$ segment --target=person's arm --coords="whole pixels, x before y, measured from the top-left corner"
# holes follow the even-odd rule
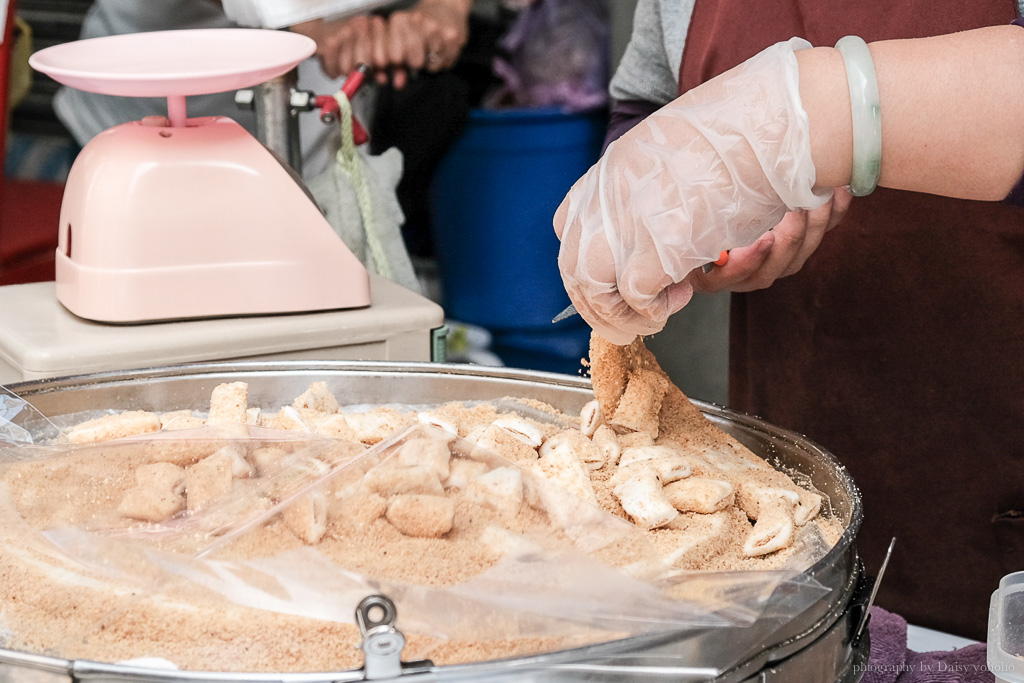
[[[977,200],[1002,200],[1021,178],[1024,167],[1024,29],[1017,26],[997,26],[924,39],[884,41],[870,44],[878,82],[882,127],[882,153],[879,186]],[[834,48],[815,48],[796,52],[800,68],[800,96],[809,119],[813,160],[819,185],[829,187],[848,184],[852,161],[852,130],[850,102],[843,57]]]
[[[782,219],[788,209],[815,209],[829,200],[832,190],[815,190],[808,127],[798,99],[798,66],[794,51],[808,46],[805,40],[795,39],[772,46],[735,68],[670,102],[610,144],[602,158],[574,185],[554,215],[554,228],[561,241],[558,263],[566,290],[584,320],[612,343],[628,343],[636,335],[659,331],[667,317],[688,302],[693,288],[684,280],[691,271],[719,258],[720,251],[748,245]]]
[[[877,42],[870,46],[878,78],[883,140],[879,182],[880,186],[979,200],[1003,200],[1024,206],[1024,86],[1024,29],[1020,25],[988,28],[935,38]],[[751,246],[734,249],[727,265],[706,272],[694,271],[687,278],[696,291],[713,292],[725,290],[743,292],[766,288],[778,279],[798,272],[820,243],[826,232],[839,224],[852,198],[841,188],[849,182],[852,162],[852,139],[850,101],[844,62],[835,48],[816,48],[796,52],[800,68],[800,96],[809,118],[812,149],[818,185],[837,188],[835,199],[817,210],[793,212]]]
[[[602,160],[574,185],[554,216],[554,227],[562,242],[558,263],[570,298],[587,321],[610,340],[619,343],[660,329],[668,315],[685,305],[703,264],[716,259],[719,250],[748,248],[784,217],[786,211],[814,212],[829,201],[833,188],[849,183],[852,161],[852,124],[846,72],[840,54],[832,48],[810,48],[796,39],[770,47],[746,62],[674,100],[610,145]],[[881,184],[887,187],[975,199],[1002,200],[1018,182],[1024,169],[1024,34],[1019,26],[1003,26],[926,39],[878,42],[871,46],[878,77],[882,126]],[[805,254],[805,247],[791,240],[788,250]],[[788,265],[775,276],[793,271]],[[833,223],[819,220],[825,230]]]

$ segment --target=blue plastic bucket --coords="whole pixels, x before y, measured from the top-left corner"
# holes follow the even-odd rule
[[[598,158],[606,124],[606,114],[568,114],[556,109],[472,110],[466,128],[439,167],[431,187],[435,250],[447,317],[500,331],[551,330],[551,318],[569,304],[557,267],[558,241],[552,229],[552,216],[571,186]]]
[[[507,366],[567,374],[580,374],[583,368],[581,361],[588,356],[589,348],[590,328],[581,318],[575,318],[556,324],[548,324],[549,330],[534,330],[523,332],[499,332],[494,334],[492,349]]]

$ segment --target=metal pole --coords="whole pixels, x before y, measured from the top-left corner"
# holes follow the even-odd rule
[[[254,88],[254,109],[256,121],[256,136],[265,146],[284,160],[301,176],[302,170],[302,155],[297,114],[292,108],[290,99],[297,86],[297,68],[260,85]]]

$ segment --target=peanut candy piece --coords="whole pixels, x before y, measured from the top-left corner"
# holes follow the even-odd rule
[[[170,492],[180,497],[185,493],[185,470],[180,466],[167,462],[158,462],[139,466],[134,473],[139,488],[146,489],[152,489]]]
[[[344,414],[336,413],[325,418],[317,423],[314,431],[319,435],[350,441],[357,441],[359,440],[355,430],[350,426]]]
[[[545,454],[532,466],[534,471],[563,490],[570,495],[597,504],[597,498],[587,470],[577,454],[567,442],[563,442],[559,445],[546,450]]]
[[[444,482],[445,489],[454,489],[458,490],[467,488],[471,483],[489,471],[490,467],[485,463],[467,458],[452,458],[450,462],[450,473]]]
[[[369,471],[363,479],[362,485],[365,490],[387,496],[399,494],[419,494],[439,496],[444,496],[444,489],[436,473],[424,467],[396,467],[389,462],[378,466]]]
[[[139,410],[107,415],[83,422],[71,429],[68,433],[68,437],[71,442],[77,444],[93,443],[161,431],[161,421],[158,414]]]
[[[302,414],[310,413],[323,417],[339,412],[340,407],[335,397],[322,380],[311,384],[308,389],[293,401],[293,407]]]
[[[439,538],[451,530],[454,522],[454,502],[447,497],[415,494],[397,495],[390,501],[385,515],[386,519],[402,533],[408,536],[423,538]]]
[[[118,507],[118,512],[123,516],[142,521],[154,523],[164,522],[185,508],[185,499],[180,495],[168,489],[136,488],[127,492]]]
[[[677,481],[669,484],[664,487],[665,494],[676,509],[682,512],[691,512],[703,514],[711,514],[725,509],[733,505],[735,498],[735,492],[733,487],[728,481],[717,479],[695,478]]]
[[[523,502],[524,492],[522,476],[519,470],[511,467],[501,467],[490,471],[478,477],[466,486],[465,492],[468,499],[477,504],[496,511],[506,516],[511,517],[518,513]]]
[[[357,440],[365,444],[372,445],[388,438],[400,430],[414,423],[414,418],[403,414],[391,408],[381,407],[369,412],[359,413],[343,413],[349,426],[354,432]]]
[[[270,429],[275,429],[308,433],[312,432],[311,428],[307,423],[303,416],[294,408],[290,406],[285,406],[275,414],[269,415],[262,415],[260,418],[260,426]]]
[[[317,491],[312,491],[289,504],[282,513],[282,519],[286,527],[308,545],[315,545],[326,535],[328,515],[326,498],[323,492]]]
[[[233,489],[234,475],[234,458],[222,451],[218,451],[186,469],[186,490],[187,508],[191,513],[209,506],[230,493]]]
[[[669,387],[669,380],[657,371],[645,369],[637,369],[629,374],[629,378],[614,414],[609,422],[614,426],[627,429],[632,431],[646,433],[656,438],[659,432],[661,404]]]
[[[234,382],[217,385],[212,392],[210,408],[207,423],[212,426],[243,425],[247,424],[248,418],[247,411],[248,405],[248,385],[244,382]]]
[[[384,516],[388,506],[388,500],[379,494],[363,491],[355,491],[339,497],[333,511],[345,520],[360,527],[367,525]]]
[[[447,442],[437,439],[426,437],[408,439],[401,445],[396,455],[399,467],[423,467],[432,472],[441,480],[447,479],[450,473],[450,467],[451,453]]]
[[[522,464],[536,461],[538,457],[537,450],[504,428],[494,425],[489,425],[470,434],[467,439],[486,452],[497,454],[516,464]],[[472,453],[476,454],[476,447]]]

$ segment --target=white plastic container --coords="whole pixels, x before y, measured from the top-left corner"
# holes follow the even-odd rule
[[[443,337],[433,331],[444,325],[444,312],[439,305],[376,274],[371,274],[371,305],[364,308],[283,315],[229,317],[136,325],[101,325],[74,316],[57,301],[54,281],[0,287],[0,384],[68,375],[187,363],[243,359],[251,361],[301,360],[355,360],[426,361],[443,359],[435,347],[435,339],[443,345]]]
[[[997,683],[1024,683],[1024,570],[1003,576],[998,590],[993,593],[990,605],[987,658],[988,669],[995,675]]]
[[[223,5],[226,15],[240,25],[276,29],[312,19],[346,15],[370,10],[385,4],[389,0],[224,0]]]

